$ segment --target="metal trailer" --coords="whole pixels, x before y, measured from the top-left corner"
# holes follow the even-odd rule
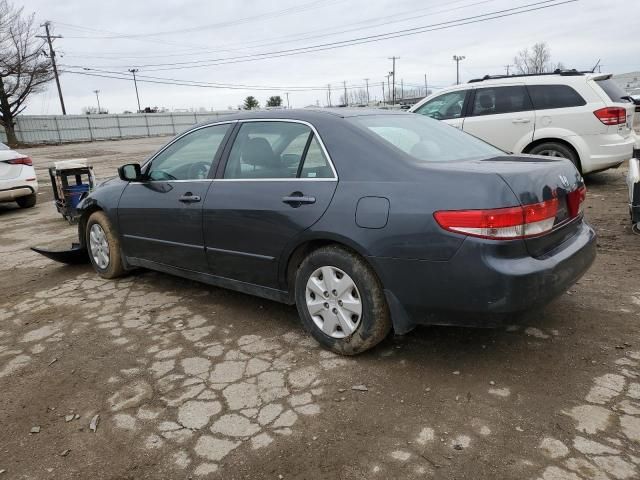
[[[51,179],[57,211],[70,223],[75,223],[78,217],[77,206],[80,200],[94,188],[95,178],[93,171],[93,167],[87,164],[85,159],[63,161],[55,162],[53,167],[49,167],[49,174]]]

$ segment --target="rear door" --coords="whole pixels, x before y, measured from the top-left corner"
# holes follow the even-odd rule
[[[241,121],[224,166],[220,166],[218,175],[206,198],[204,206],[204,237],[210,270],[214,275],[278,289],[278,262],[283,249],[294,237],[315,223],[328,207],[337,184],[337,176],[322,142],[313,128],[308,123],[284,120],[270,121]]]
[[[437,120],[441,120],[457,128],[462,129],[466,104],[470,95],[471,90],[458,90],[441,94],[429,100],[412,112],[433,118]]]
[[[207,272],[207,264],[204,247],[202,223],[202,210],[205,197],[212,181],[209,177],[213,172],[226,138],[231,132],[232,122],[195,129],[177,139],[154,157],[146,169],[143,181],[129,183],[122,194],[118,208],[118,220],[125,254],[130,257],[194,271]]]
[[[534,133],[535,117],[530,98],[523,83],[514,85],[484,87],[475,89],[467,117],[464,120],[463,130],[507,152],[513,152],[517,150],[519,145],[526,145],[532,141]]]

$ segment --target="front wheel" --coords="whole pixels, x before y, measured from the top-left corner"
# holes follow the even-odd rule
[[[338,246],[327,246],[314,251],[305,258],[297,272],[295,286],[296,305],[304,326],[319,343],[328,349],[343,355],[354,355],[372,348],[387,336],[391,328],[390,314],[384,295],[383,288],[371,267],[358,255]]]
[[[125,272],[122,264],[121,255],[120,243],[112,228],[107,216],[101,211],[92,213],[87,222],[85,237],[90,260],[96,272],[103,278],[110,279],[122,276]]]

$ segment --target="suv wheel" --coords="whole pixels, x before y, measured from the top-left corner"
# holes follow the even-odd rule
[[[88,253],[90,260],[96,272],[103,278],[110,279],[119,277],[123,275],[125,271],[122,265],[120,243],[115,234],[112,230],[111,225],[106,215],[101,211],[92,213],[87,222],[85,236]]]
[[[35,206],[37,201],[37,193],[36,195],[35,193],[30,195],[17,198],[16,202],[20,208],[31,208]]]
[[[547,142],[536,145],[528,152],[529,154],[536,155],[565,158],[571,161],[576,167],[580,171],[579,161],[572,149],[563,144],[555,142]]]
[[[391,329],[391,320],[381,284],[370,266],[359,256],[343,248],[336,246],[327,246],[314,251],[303,261],[297,272],[295,287],[296,305],[304,326],[319,343],[328,349],[343,355],[355,355],[373,347],[383,340]]]

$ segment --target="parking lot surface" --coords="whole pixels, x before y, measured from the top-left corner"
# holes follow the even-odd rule
[[[25,149],[34,160],[43,192],[35,209],[21,210],[9,204],[0,206],[0,479],[142,479],[213,478],[236,479],[494,479],[595,480],[640,478],[640,284],[638,277],[640,238],[630,233],[623,168],[588,177],[587,217],[599,233],[598,258],[589,272],[573,288],[542,311],[531,312],[500,329],[421,327],[403,337],[392,337],[365,354],[347,359],[321,349],[301,328],[295,308],[141,269],[118,281],[101,280],[88,265],[70,267],[57,264],[28,250],[30,245],[64,246],[76,237],[76,228],[66,223],[52,205],[45,168],[58,159],[89,158],[99,178],[114,175],[116,166],[142,160],[167,139],[157,138]]]

